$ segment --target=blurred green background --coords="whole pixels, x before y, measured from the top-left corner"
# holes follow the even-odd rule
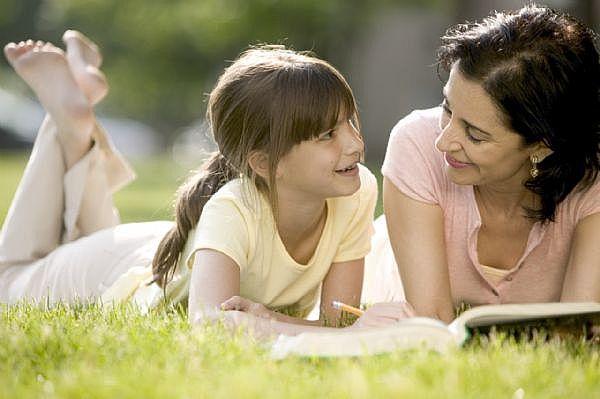
[[[527,2],[520,0],[312,0],[287,1],[279,0],[0,0],[0,38],[3,43],[31,38],[46,40],[61,45],[60,37],[66,29],[78,29],[98,43],[104,55],[103,69],[111,87],[109,95],[98,107],[98,113],[115,121],[135,121],[138,125],[106,123],[107,129],[120,149],[130,158],[146,157],[136,162],[140,176],[157,176],[159,170],[169,169],[180,178],[187,170],[200,164],[210,146],[202,130],[206,96],[223,68],[249,45],[261,43],[282,43],[298,50],[313,50],[317,55],[330,61],[343,72],[354,89],[360,109],[369,165],[377,170],[383,157],[388,134],[394,123],[413,109],[433,106],[439,102],[441,84],[435,72],[434,61],[439,37],[449,25],[468,20],[479,19],[494,9],[515,9]],[[0,63],[0,151],[4,161],[0,166],[1,179],[19,179],[7,171],[21,170],[27,150],[35,136],[35,129],[43,115],[32,94],[3,59]],[[544,4],[573,13],[595,28],[599,22],[600,0],[548,0]],[[11,190],[0,193],[3,203],[9,202]],[[19,148],[18,155],[8,156]],[[176,180],[167,185],[176,186]]]

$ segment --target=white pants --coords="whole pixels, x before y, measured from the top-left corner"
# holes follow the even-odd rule
[[[40,129],[28,163],[5,220],[0,237],[0,303],[14,303],[20,300],[58,302],[86,302],[97,299],[113,282],[130,268],[150,265],[158,244],[164,235],[173,226],[171,222],[136,223],[119,225],[119,215],[113,205],[112,194],[134,178],[134,173],[100,128],[93,133],[94,144],[90,151],[70,169],[66,170],[61,148],[57,140],[56,126],[47,116]]]
[[[365,267],[363,285],[363,289],[361,299],[361,303],[371,304],[379,302],[384,302],[401,301],[405,300],[405,294],[392,249],[387,231],[385,216],[383,215],[375,220],[374,225],[374,233],[371,244],[371,251],[365,258]]]

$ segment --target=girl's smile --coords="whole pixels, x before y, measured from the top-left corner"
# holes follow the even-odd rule
[[[338,174],[342,176],[351,177],[357,176],[359,172],[358,165],[357,161],[351,165],[345,168],[334,171]]]

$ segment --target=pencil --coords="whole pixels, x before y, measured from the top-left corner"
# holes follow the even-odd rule
[[[364,312],[361,310],[357,308],[338,301],[332,301],[332,306],[336,309],[337,309],[353,314],[357,316],[362,316]]]

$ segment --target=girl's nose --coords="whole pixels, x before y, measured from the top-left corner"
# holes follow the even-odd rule
[[[346,148],[346,152],[351,154],[356,152],[362,153],[364,150],[364,142],[359,132],[353,125],[349,123],[348,129],[346,129],[346,134],[344,135],[346,139],[345,148]]]

